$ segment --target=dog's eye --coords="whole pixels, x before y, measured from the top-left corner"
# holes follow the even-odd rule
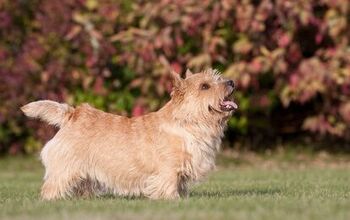
[[[210,87],[210,85],[206,83],[201,84],[201,88],[200,86],[201,90],[208,90]]]

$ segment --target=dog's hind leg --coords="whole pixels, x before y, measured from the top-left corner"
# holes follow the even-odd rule
[[[85,198],[89,198],[93,196],[99,196],[105,193],[104,188],[97,180],[94,180],[89,177],[86,177],[86,178],[81,179],[79,183],[76,186],[75,185],[73,190],[74,196]]]

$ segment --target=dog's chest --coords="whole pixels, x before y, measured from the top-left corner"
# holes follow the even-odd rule
[[[183,146],[185,151],[191,155],[190,165],[191,169],[190,170],[186,169],[185,171],[193,180],[197,180],[204,176],[211,170],[215,167],[215,161],[216,153],[219,151],[221,143],[221,138],[223,134],[223,129],[218,129],[206,128],[194,126],[190,129],[178,126],[163,126],[164,130],[168,133],[175,134],[176,136],[181,138],[184,144]],[[182,167],[188,167],[186,164]],[[189,161],[184,161],[185,164]]]
[[[215,168],[215,160],[216,154],[220,148],[221,140],[220,138],[207,138],[199,139],[195,138],[197,139],[188,140],[185,143],[186,150],[190,153],[192,157],[191,160],[192,169],[192,173],[194,180],[197,180],[204,176],[210,171]]]

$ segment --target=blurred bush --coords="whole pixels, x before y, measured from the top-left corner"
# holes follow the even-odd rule
[[[18,109],[21,105],[39,99],[49,99],[76,104],[86,101],[101,109],[126,115],[138,115],[158,109],[167,99],[171,86],[167,73],[170,68],[183,72],[187,67],[196,72],[210,66],[216,68],[235,80],[239,86],[236,98],[240,105],[240,110],[229,122],[231,134],[273,136],[298,133],[302,131],[342,138],[349,138],[350,108],[350,2],[341,0],[202,0],[169,0],[147,1],[115,0],[0,0],[0,151],[14,153],[25,151],[30,153],[40,148],[40,142],[55,133],[47,127],[25,118]]]

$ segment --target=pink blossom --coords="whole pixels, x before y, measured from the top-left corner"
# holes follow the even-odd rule
[[[289,34],[285,33],[283,34],[282,35],[278,40],[278,43],[279,47],[284,47],[288,46],[291,40]]]
[[[315,37],[315,40],[317,44],[320,44],[321,43],[323,39],[323,35],[321,33],[317,33]]]
[[[180,73],[182,72],[182,66],[177,62],[173,62],[172,64],[171,62],[171,67],[175,72]]]
[[[132,110],[132,116],[135,117],[143,115],[145,111],[143,107],[140,105],[135,105],[133,109]]]
[[[262,68],[262,64],[260,60],[256,59],[254,59],[250,64],[252,74],[253,73],[257,73],[261,72]]]

